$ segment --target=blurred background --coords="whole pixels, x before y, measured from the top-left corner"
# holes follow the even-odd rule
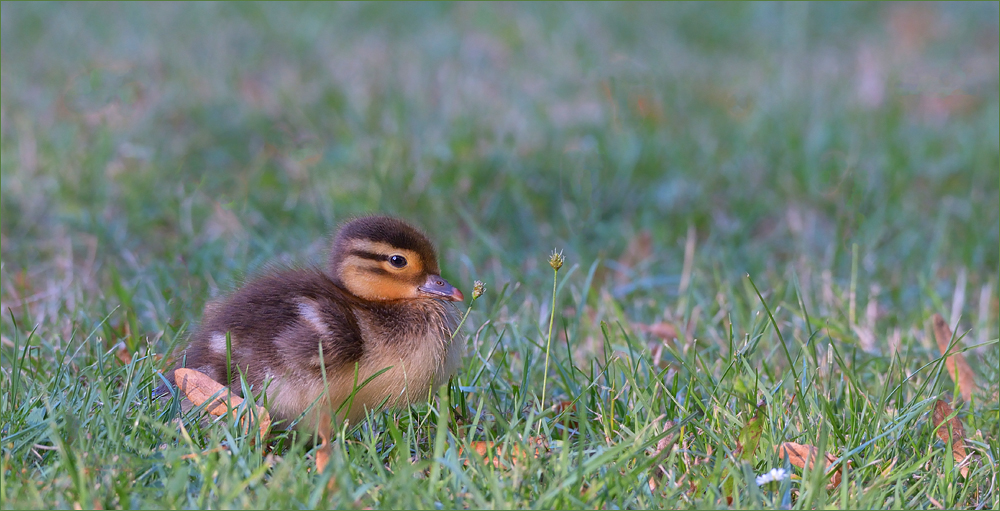
[[[329,232],[344,218],[366,212],[391,212],[421,225],[439,245],[445,276],[469,293],[474,278],[497,290],[506,283],[522,283],[518,302],[544,302],[551,276],[546,255],[556,246],[585,271],[600,257],[594,283],[625,305],[628,318],[651,322],[685,292],[709,309],[749,271],[765,290],[795,279],[816,313],[832,313],[841,289],[858,287],[858,309],[875,302],[872,329],[921,326],[929,310],[952,311],[960,287],[965,321],[975,337],[994,337],[1000,221],[998,202],[998,3],[453,4],[201,3],[3,3],[0,107],[2,191],[2,299],[4,336],[11,336],[11,318],[65,340],[121,306],[132,313],[132,328],[168,334],[199,318],[202,304],[272,261],[295,264],[322,261]],[[681,285],[686,246],[692,246],[688,283]]]

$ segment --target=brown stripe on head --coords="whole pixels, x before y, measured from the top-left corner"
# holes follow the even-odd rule
[[[394,248],[410,250],[420,254],[428,270],[433,273],[437,273],[437,256],[434,247],[425,234],[418,229],[403,221],[395,218],[384,216],[371,216],[354,219],[342,225],[334,240],[331,256],[331,264],[338,254],[343,254],[345,245],[349,240],[366,240],[376,243],[384,243]]]

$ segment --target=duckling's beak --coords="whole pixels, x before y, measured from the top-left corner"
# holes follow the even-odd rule
[[[429,275],[425,283],[418,287],[419,291],[427,297],[450,301],[464,301],[464,296],[462,292],[450,284],[441,277],[437,275]]]

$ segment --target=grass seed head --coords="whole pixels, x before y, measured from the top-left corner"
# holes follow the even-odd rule
[[[549,262],[550,266],[557,272],[562,266],[564,262],[564,257],[561,250],[554,249],[550,255]]]

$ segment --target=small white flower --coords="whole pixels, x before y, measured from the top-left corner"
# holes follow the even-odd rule
[[[775,468],[764,474],[756,477],[756,484],[760,486],[770,482],[779,481],[789,478],[789,474],[782,468]]]

